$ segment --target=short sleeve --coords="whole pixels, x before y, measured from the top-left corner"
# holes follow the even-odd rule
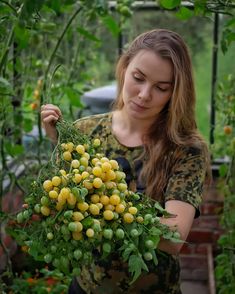
[[[195,218],[200,215],[199,206],[202,200],[202,196],[205,178],[206,171],[205,160],[203,156],[200,152],[187,152],[183,159],[179,160],[170,178],[164,194],[165,201],[174,200],[178,200],[186,202],[194,206],[196,210]]]

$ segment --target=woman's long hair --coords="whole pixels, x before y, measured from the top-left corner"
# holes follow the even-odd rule
[[[141,175],[145,182],[147,195],[156,199],[160,200],[166,187],[168,179],[183,151],[186,146],[193,147],[200,149],[205,159],[208,175],[210,170],[209,161],[209,153],[206,144],[197,129],[195,118],[195,101],[196,101],[191,59],[186,45],[182,38],[176,33],[165,29],[156,29],[140,35],[132,42],[126,52],[122,54],[118,62],[116,70],[116,75],[118,86],[117,98],[114,104],[114,109],[122,109],[123,103],[122,91],[126,69],[132,60],[140,50],[151,50],[161,57],[170,60],[173,66],[173,78],[174,84],[171,98],[152,125],[147,135],[143,138],[145,149],[143,156],[144,163]]]

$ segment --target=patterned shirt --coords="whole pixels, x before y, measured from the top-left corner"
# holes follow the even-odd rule
[[[178,258],[164,252],[158,251],[157,254],[159,264],[155,267],[152,263],[147,264],[149,269],[149,273],[144,273],[130,286],[128,283],[130,279],[130,275],[128,271],[128,265],[120,261],[117,255],[113,255],[111,260],[107,262],[102,261],[97,264],[93,264],[89,267],[83,267],[81,274],[77,279],[81,288],[87,293],[100,293],[104,294],[133,293],[180,294],[179,278],[180,272]],[[100,138],[102,142],[103,150],[106,156],[111,159],[116,159],[124,172],[126,173],[126,179],[129,189],[141,192],[145,191],[144,185],[138,178],[143,163],[139,158],[143,151],[143,146],[133,147],[126,147],[119,142],[112,132],[112,113],[100,114],[82,118],[75,122],[75,126],[84,133],[94,138]],[[182,159],[179,160],[170,177],[165,192],[162,207],[167,200],[178,200],[186,202],[194,206],[196,210],[196,216],[199,216],[199,207],[202,197],[203,186],[205,175],[205,161],[199,149],[193,148],[186,148],[182,154]]]

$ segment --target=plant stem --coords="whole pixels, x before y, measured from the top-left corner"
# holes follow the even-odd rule
[[[53,60],[60,45],[66,33],[73,21],[77,15],[82,9],[82,7],[79,7],[74,13],[71,17],[63,30],[61,35],[58,40],[56,45],[50,57],[49,63],[46,69],[44,76],[44,89],[43,89],[46,94],[46,87],[48,74],[50,70]],[[43,104],[43,100],[41,97],[41,105]]]

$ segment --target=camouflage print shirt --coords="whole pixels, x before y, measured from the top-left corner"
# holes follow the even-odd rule
[[[143,273],[130,287],[128,283],[130,277],[128,270],[127,265],[122,263],[117,256],[112,256],[112,260],[106,263],[92,264],[89,268],[84,267],[81,274],[77,279],[80,286],[86,293],[95,293],[110,294],[127,293],[176,294],[180,293],[179,280],[180,271],[178,258],[169,254],[161,252],[157,255],[159,263],[157,267],[150,264],[148,266],[150,270],[148,273]],[[110,158],[116,159],[127,176],[126,180],[130,189],[133,187],[140,192],[144,192],[144,185],[137,179],[143,163],[138,159],[143,151],[143,146],[133,147],[126,147],[119,142],[112,133],[112,113],[105,113],[82,118],[75,122],[75,126],[86,134],[92,137],[101,139],[105,155]],[[168,200],[179,200],[192,204],[196,209],[196,215],[199,215],[199,206],[202,196],[202,191],[205,174],[205,165],[200,150],[189,148],[182,157],[170,178],[164,194],[164,203]],[[85,293],[81,291],[77,293]]]

